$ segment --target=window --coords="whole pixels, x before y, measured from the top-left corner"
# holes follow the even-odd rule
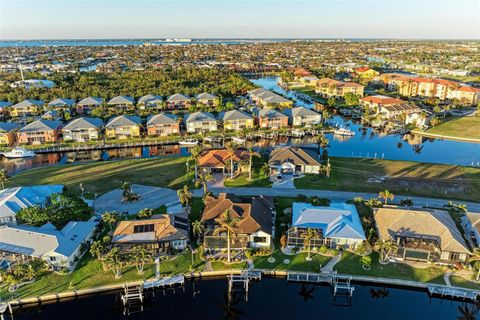
[[[134,233],[140,233],[149,232],[153,232],[154,230],[154,224],[146,224],[144,225],[138,225],[134,226]]]
[[[450,254],[450,260],[455,261],[461,260],[460,259],[460,253],[452,252]]]
[[[267,238],[265,237],[261,237],[255,236],[253,239],[254,242],[257,243],[263,243],[267,242]]]
[[[56,257],[52,256],[50,256],[50,261],[52,261],[52,262],[56,261]]]

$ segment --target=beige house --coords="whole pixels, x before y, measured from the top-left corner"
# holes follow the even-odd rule
[[[351,82],[346,82],[332,79],[328,78],[324,78],[317,81],[315,92],[325,98],[333,97],[336,98],[343,98],[347,93],[351,93],[357,95],[361,97],[364,95],[364,86],[357,83]]]
[[[98,140],[100,135],[100,131],[103,125],[102,119],[85,117],[76,119],[70,122],[62,129],[63,137],[65,141],[83,142],[87,141]]]
[[[394,254],[394,258],[401,260],[429,261],[442,264],[466,263],[471,253],[454,221],[448,212],[443,210],[427,209],[402,209],[394,207],[374,208],[374,217],[380,240],[387,241],[392,241],[397,244],[398,248]]]
[[[273,150],[270,155],[268,163],[272,175],[281,174],[319,174],[321,167],[320,155],[314,149],[298,147],[281,147]]]

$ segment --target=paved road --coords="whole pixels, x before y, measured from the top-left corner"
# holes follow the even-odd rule
[[[365,199],[376,198],[379,194],[355,192],[339,191],[324,190],[276,188],[259,188],[255,187],[251,188],[227,188],[212,188],[208,190],[215,194],[223,192],[232,193],[240,196],[255,195],[277,196],[292,197],[302,194],[309,197],[316,196],[323,198],[327,198],[335,202],[343,202],[357,197],[361,197]],[[420,206],[441,207],[449,201],[447,200],[421,197],[407,196],[395,196],[395,203],[397,203],[403,199],[411,199],[415,206]],[[480,212],[480,203],[460,201],[454,201],[457,203],[464,203],[467,207],[468,211],[475,212]],[[195,196],[202,196],[203,194],[202,190],[197,189],[193,192]]]

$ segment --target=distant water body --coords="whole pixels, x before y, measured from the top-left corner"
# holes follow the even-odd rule
[[[0,47],[12,47],[16,46],[21,47],[63,46],[135,46],[148,44],[163,45],[181,45],[204,44],[241,44],[248,43],[271,42],[311,41],[318,41],[322,40],[327,41],[332,41],[336,39],[192,39],[192,41],[177,41],[179,42],[166,41],[158,39],[87,39],[71,40],[67,39],[65,40],[0,40]],[[345,39],[351,41],[369,41],[375,39]]]

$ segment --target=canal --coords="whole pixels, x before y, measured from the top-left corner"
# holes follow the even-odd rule
[[[471,303],[430,298],[426,292],[394,288],[355,284],[351,305],[347,305],[347,300],[341,298],[334,301],[330,286],[303,285],[295,283],[289,283],[282,279],[263,279],[257,283],[251,283],[247,302],[242,293],[237,293],[229,302],[227,292],[227,279],[191,282],[187,282],[184,291],[180,288],[165,293],[156,292],[154,297],[145,300],[143,312],[124,317],[122,305],[118,293],[100,295],[28,309],[14,311],[14,320],[47,319],[51,320],[62,319],[119,319],[123,318],[134,319],[357,319],[425,319],[457,319],[466,309],[471,310],[475,308]]]

